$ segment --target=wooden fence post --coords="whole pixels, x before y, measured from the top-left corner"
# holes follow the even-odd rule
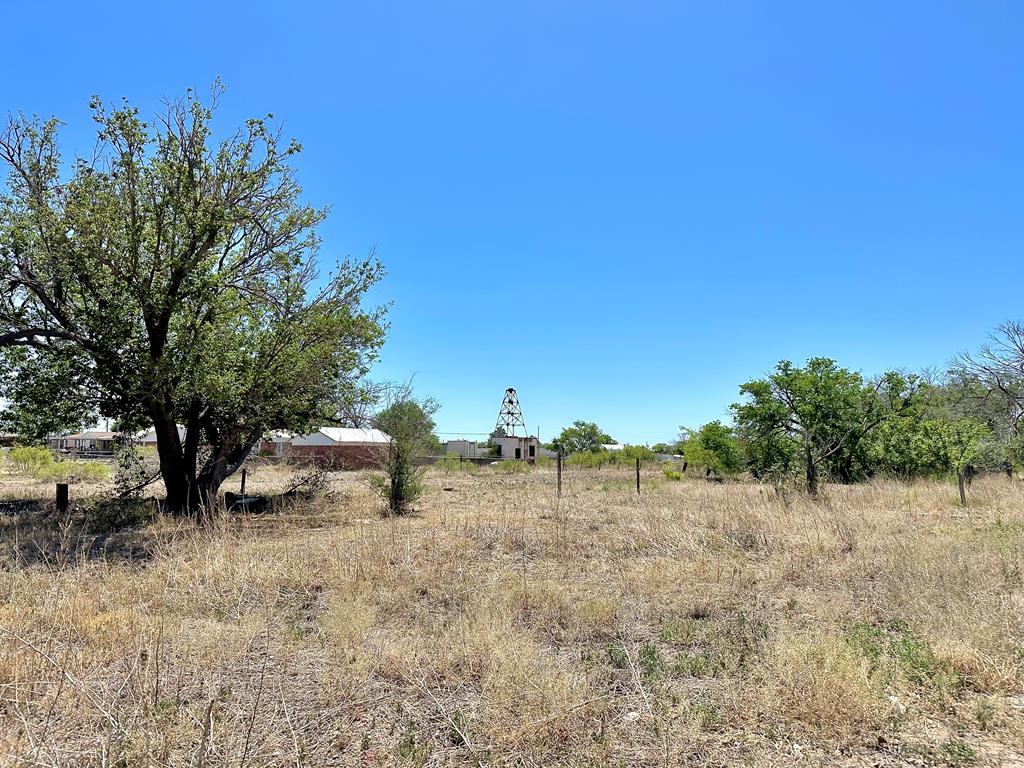
[[[636,468],[636,491],[639,496],[641,491],[640,478],[640,459],[637,457],[635,466]]]
[[[561,450],[557,453],[556,464],[557,490],[557,497],[560,498],[562,493],[562,463],[563,463]]]
[[[62,513],[67,511],[69,504],[69,485],[66,483],[56,483],[56,506],[58,511]]]

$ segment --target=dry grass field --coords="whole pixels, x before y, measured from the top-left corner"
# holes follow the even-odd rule
[[[650,469],[638,499],[628,472],[567,471],[563,499],[556,499],[551,469],[509,476],[484,468],[470,475],[432,472],[415,516],[383,520],[362,474],[338,475],[330,498],[282,512],[226,518],[210,526],[183,525],[167,519],[123,520],[115,533],[101,508],[60,521],[47,506],[0,502],[0,763],[21,766],[588,766],[1024,766],[1024,484],[991,477],[975,481],[969,510],[958,508],[952,484],[882,482],[829,489],[819,502],[754,484],[670,481]],[[248,487],[269,492],[284,486],[285,469],[255,469]],[[0,480],[0,499],[47,495],[51,487]]]

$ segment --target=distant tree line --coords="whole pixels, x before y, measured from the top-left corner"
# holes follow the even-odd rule
[[[1024,416],[1024,323],[1008,323],[1001,326],[977,353],[958,356],[943,374],[913,374],[892,370],[870,379],[825,357],[811,358],[802,367],[781,360],[770,374],[740,385],[741,400],[731,406],[732,426],[715,421],[693,430],[683,428],[676,443],[662,443],[645,450],[653,458],[656,452],[682,455],[685,469],[692,468],[718,478],[746,473],[761,480],[799,477],[810,495],[816,495],[824,481],[850,483],[881,475],[901,477],[956,476],[962,502],[966,503],[965,489],[975,473],[983,470],[1004,472],[1011,477],[1024,462],[1024,436],[1020,427]],[[577,421],[550,444],[553,449],[586,457],[574,461],[591,466],[635,460],[639,447],[626,447],[632,453],[602,451],[600,444],[614,442],[593,423]]]

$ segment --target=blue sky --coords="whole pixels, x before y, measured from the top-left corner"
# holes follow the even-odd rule
[[[374,298],[393,301],[390,334],[375,376],[415,380],[416,389],[439,399],[441,432],[485,432],[492,429],[504,387],[517,386],[527,423],[546,439],[574,419],[594,420],[623,442],[653,442],[726,414],[741,382],[764,373],[778,360],[824,355],[869,374],[891,367],[942,366],[953,353],[977,345],[997,322],[1024,316],[1021,284],[1024,163],[1024,7],[1007,2],[793,3],[518,2],[514,3],[194,3],[20,3],[6,9],[0,36],[0,107],[64,118],[67,149],[89,149],[88,97],[129,98],[144,110],[220,76],[228,88],[217,120],[225,130],[248,116],[273,112],[306,148],[298,164],[309,201],[334,207],[323,232],[325,262],[375,249],[390,272]]]

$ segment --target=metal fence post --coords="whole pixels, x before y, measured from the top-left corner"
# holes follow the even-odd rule
[[[241,473],[240,490],[239,495],[244,498],[245,496],[245,491],[247,471],[246,468],[242,468]]]
[[[639,458],[637,458],[635,466],[636,468],[636,491],[639,496],[641,491],[640,478],[640,467],[641,463]]]

